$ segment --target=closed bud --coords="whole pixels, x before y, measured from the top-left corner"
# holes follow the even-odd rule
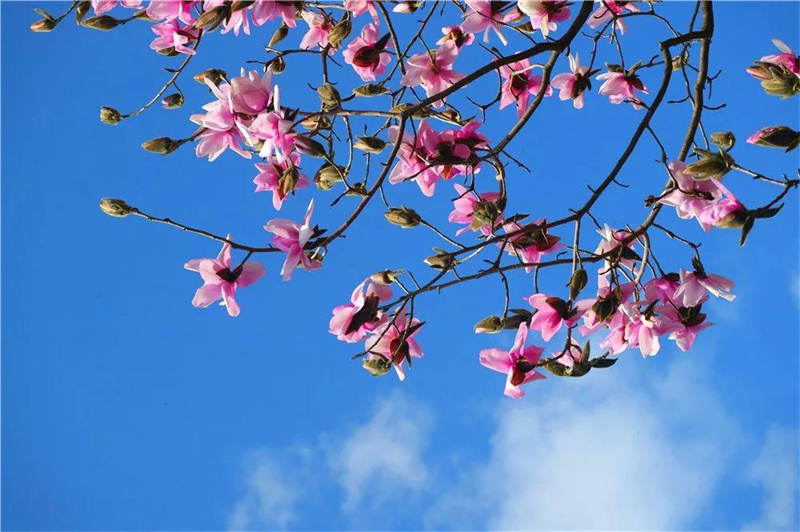
[[[352,30],[352,24],[350,20],[349,11],[343,18],[343,19],[334,26],[329,33],[328,40],[330,46],[335,48],[339,46],[343,40],[349,36]]]
[[[789,152],[796,148],[800,142],[800,132],[794,130],[786,126],[772,126],[760,130],[749,137],[746,142],[760,146],[773,147],[785,149],[786,152]]]
[[[383,270],[385,271],[378,272],[374,274],[370,277],[371,281],[377,284],[384,285],[389,285],[395,282],[397,278],[397,276],[403,273],[403,270]]]
[[[417,226],[421,221],[421,217],[412,209],[404,206],[399,208],[390,208],[385,214],[386,219],[391,223],[402,228],[412,228]]]
[[[367,84],[355,88],[352,92],[355,95],[361,97],[370,97],[387,94],[391,91],[388,88],[381,85],[373,84]]]
[[[227,74],[224,70],[213,68],[196,74],[193,78],[197,83],[205,84],[206,80],[210,81],[215,85],[219,85],[223,80],[227,78]]]
[[[330,119],[325,115],[312,115],[302,121],[301,120],[301,125],[311,132],[330,129],[332,124]]]
[[[480,199],[474,206],[472,219],[470,225],[470,229],[477,230],[488,225],[493,226],[500,213],[498,207],[495,203]]]
[[[732,167],[735,161],[724,151],[712,152],[697,148],[694,152],[701,158],[696,162],[686,166],[685,172],[696,179],[722,178]]]
[[[165,97],[162,101],[162,104],[165,109],[176,109],[181,107],[184,103],[184,98],[182,94],[178,93],[174,93]]]
[[[330,190],[337,183],[343,181],[342,177],[345,172],[345,168],[340,166],[335,166],[327,163],[322,166],[314,176],[314,184],[321,190]]]
[[[56,22],[52,19],[44,18],[31,24],[30,29],[34,32],[49,32],[53,30],[56,26]]]
[[[196,20],[192,26],[196,29],[204,29],[207,31],[213,31],[230,16],[230,4],[226,5],[224,4],[205,11]]]
[[[309,156],[319,158],[325,158],[327,154],[323,145],[319,142],[305,135],[296,135],[295,138],[297,142],[296,146],[298,151]]]
[[[88,13],[91,8],[91,0],[86,0],[78,3],[75,10],[76,12],[76,21],[79,25]]]
[[[800,93],[800,76],[782,66],[774,65],[767,67],[770,77],[762,80],[761,85],[768,94],[781,97],[785,99]]]
[[[330,83],[326,82],[317,89],[318,95],[322,103],[323,109],[328,110],[339,108],[341,101],[341,97],[337,89]]]
[[[447,270],[458,263],[452,256],[452,255],[438,248],[433,248],[437,253],[426,258],[424,262],[432,268],[440,270]]]
[[[102,15],[85,19],[80,23],[85,27],[86,27],[102,31],[109,31],[115,29],[120,23],[120,21],[108,15]]]
[[[269,42],[269,47],[272,47],[286,38],[288,34],[288,26],[283,22],[273,34]]]
[[[362,367],[370,373],[374,377],[383,376],[391,370],[392,364],[390,360],[378,355],[369,355],[364,360]]]
[[[574,301],[580,293],[585,287],[588,281],[588,276],[586,270],[582,268],[580,268],[573,273],[571,277],[568,285],[570,289],[570,300]]]
[[[282,56],[279,56],[269,61],[265,68],[267,70],[273,73],[278,74],[282,73],[285,69],[286,65],[285,61]]]
[[[488,316],[477,323],[474,327],[476,333],[487,333],[492,334],[497,333],[503,330],[503,322],[502,318],[495,316]]]
[[[413,108],[417,105],[407,102],[396,105],[390,109],[390,112],[396,114],[405,114]],[[429,117],[435,114],[430,107],[425,106],[417,109],[411,114],[415,118],[424,118]]]
[[[731,149],[735,145],[736,139],[734,134],[729,131],[724,132],[716,132],[711,134],[712,143],[718,146],[722,149],[727,151]]]
[[[147,151],[164,155],[174,152],[180,145],[178,142],[168,137],[160,137],[146,141],[141,145],[143,149]]]
[[[386,147],[387,142],[377,137],[366,136],[364,137],[358,137],[358,141],[353,144],[354,148],[373,154],[378,154]]]
[[[239,11],[247,8],[255,4],[255,0],[237,0],[232,3],[231,10],[233,12]]]
[[[533,315],[531,312],[526,309],[510,309],[511,315],[506,317],[503,322],[503,328],[507,330],[517,330],[521,324],[530,322]]]
[[[105,214],[116,217],[125,217],[134,212],[135,209],[122,200],[110,198],[102,198],[99,204],[100,208]]]
[[[284,197],[294,192],[297,183],[299,178],[299,170],[293,165],[291,165],[283,171],[278,181],[278,185]]]
[[[109,107],[102,107],[99,115],[101,122],[110,125],[116,125],[122,120],[122,116],[116,109]]]

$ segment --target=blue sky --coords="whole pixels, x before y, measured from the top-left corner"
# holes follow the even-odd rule
[[[475,336],[471,326],[485,315],[503,309],[500,281],[491,278],[420,298],[417,312],[428,322],[418,337],[426,353],[402,384],[393,378],[371,379],[350,357],[358,348],[337,342],[326,330],[331,308],[343,302],[363,277],[383,268],[408,268],[427,276],[419,261],[437,241],[419,230],[403,231],[385,223],[377,201],[332,249],[322,270],[281,283],[279,257],[266,257],[267,277],[241,294],[242,315],[231,320],[221,308],[195,309],[189,303],[200,279],[181,268],[186,259],[216,255],[218,244],[137,219],[112,220],[97,209],[99,197],[120,197],[145,210],[256,244],[267,241],[261,225],[275,215],[268,194],[252,194],[253,163],[228,152],[212,165],[185,148],[163,159],[140,150],[141,141],[163,135],[182,137],[193,131],[187,117],[210,99],[205,89],[186,78],[187,105],[171,112],[156,108],[113,129],[95,119],[102,104],[128,111],[146,101],[163,82],[169,60],[149,50],[150,29],[132,24],[108,34],[79,29],[68,20],[52,34],[31,34],[34,4],[2,3],[2,527],[11,530],[298,528],[302,529],[545,528],[792,529],[798,525],[798,199],[791,193],[780,216],[757,225],[744,249],[733,232],[716,232],[702,242],[705,266],[737,281],[735,302],[711,302],[708,315],[716,324],[685,354],[670,345],[651,360],[630,352],[611,370],[569,380],[552,378],[529,386],[525,400],[515,402],[502,395],[503,378],[477,364],[481,348],[510,346],[513,334]],[[582,112],[550,97],[530,128],[510,147],[533,171],[510,175],[511,210],[555,218],[586,196],[585,184],[599,182],[615,161],[640,115],[592,94]],[[752,60],[774,51],[770,39],[777,36],[798,51],[798,3],[727,2],[717,5],[717,33],[713,41],[714,101],[729,104],[704,120],[708,131],[733,130],[741,140],[758,128],[779,123],[799,128],[798,100],[769,98],[743,70]],[[631,188],[614,190],[595,213],[613,225],[636,224],[646,215],[640,201],[665,181],[653,143],[646,138],[619,178]],[[256,58],[273,29],[268,26],[247,37],[213,34],[189,69],[190,74],[213,66],[236,72],[246,59]],[[314,219],[324,227],[336,227],[354,205],[349,197],[331,211],[321,208],[333,198],[307,188],[286,204],[279,217],[301,218],[310,196],[320,205]],[[733,152],[739,162],[770,175],[795,172],[798,157],[741,143]],[[444,225],[452,196],[446,185],[427,203],[413,184],[388,189],[392,204],[414,204],[427,217]],[[623,40],[628,57],[650,59],[658,26],[636,20]],[[304,67],[302,60],[278,79],[286,101],[313,106]],[[762,205],[777,191],[736,174],[725,181],[747,205]],[[677,106],[654,124],[676,154],[688,108]],[[689,251],[664,241],[659,259],[674,269],[689,264]],[[700,229],[665,211],[663,219],[689,237],[703,238]],[[511,110],[486,126],[489,137],[498,139],[514,117]],[[511,275],[514,301],[533,292],[529,277]],[[662,8],[684,25],[690,3],[672,3]],[[541,280],[544,290],[559,290],[560,276],[550,273]],[[661,73],[649,71],[643,81],[654,88]],[[343,84],[356,85],[348,70],[342,71]],[[669,96],[681,97],[679,82]],[[452,8],[446,22],[458,22]],[[456,63],[463,72],[475,64]]]

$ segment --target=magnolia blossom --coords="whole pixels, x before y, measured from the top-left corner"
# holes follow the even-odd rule
[[[329,44],[328,37],[333,25],[329,19],[322,15],[308,10],[303,10],[301,14],[302,17],[309,27],[309,29],[300,42],[300,48],[305,49],[311,49],[316,46],[324,48]],[[328,52],[333,54],[333,48]]]
[[[546,378],[535,369],[542,353],[543,349],[534,345],[525,346],[528,334],[528,326],[524,323],[519,326],[514,343],[509,352],[494,348],[485,349],[480,352],[479,359],[482,365],[492,370],[507,374],[507,378],[504,393],[508,396],[515,398],[522,398],[525,394],[520,385],[536,380]]]
[[[449,215],[448,220],[453,223],[466,224],[468,226],[458,230],[455,235],[459,236],[469,230],[480,230],[483,235],[491,235],[494,224],[500,221],[502,217],[493,203],[499,198],[499,193],[484,193],[479,196],[458,184],[453,184],[458,196],[454,201],[454,209]],[[493,220],[491,214],[495,215]]]
[[[708,231],[712,224],[704,223],[700,220],[700,215],[703,211],[721,198],[720,182],[715,179],[695,179],[685,172],[686,164],[682,161],[671,161],[668,166],[670,175],[674,184],[674,189],[660,198],[659,203],[675,207],[677,216],[682,219],[688,219],[697,218],[704,230]]]
[[[676,345],[683,351],[688,351],[692,346],[698,333],[712,326],[713,323],[706,321],[706,315],[701,312],[701,305],[690,307],[677,307],[670,305],[665,305],[660,308],[665,320],[670,323],[673,330],[668,338],[676,341]],[[703,300],[707,299],[706,295]]]
[[[466,3],[469,8],[461,25],[461,29],[465,32],[470,33],[475,33],[484,32],[483,42],[489,42],[489,37],[490,31],[493,31],[504,45],[509,44],[501,30],[502,25],[506,25],[510,22],[519,19],[519,14],[514,10],[505,15],[503,12],[506,4],[502,2],[498,2],[487,0],[466,0]]]
[[[150,43],[150,48],[158,52],[168,51],[172,49],[177,52],[189,55],[195,55],[195,50],[185,45],[196,40],[199,34],[199,30],[192,29],[191,27],[181,27],[177,19],[176,19],[153,25],[151,29],[158,36]]]
[[[600,285],[597,298],[584,300],[581,305],[588,307],[583,316],[583,323],[578,330],[582,336],[588,336],[605,326],[612,330],[618,329],[626,323],[627,319],[621,309],[622,305],[629,301],[636,289],[634,283],[626,283],[618,286]]]
[[[295,190],[308,187],[310,183],[309,179],[303,174],[299,172],[300,156],[296,152],[281,160],[274,156],[267,163],[256,163],[255,166],[259,173],[254,179],[256,186],[256,192],[269,191],[273,192],[273,205],[276,210],[280,210],[288,194],[294,194]]]
[[[278,86],[274,86],[272,110],[260,113],[250,125],[248,130],[253,137],[263,140],[263,144],[258,156],[268,158],[274,155],[278,160],[282,160],[294,151],[296,143],[295,136],[292,130],[292,121],[285,118],[284,113],[280,106],[280,92]]]
[[[352,294],[350,303],[333,308],[333,316],[328,327],[332,334],[336,335],[339,340],[351,343],[362,340],[366,335],[385,323],[386,319],[384,313],[378,310],[379,302],[388,300],[393,296],[390,286],[376,283],[368,278],[358,286]]]
[[[530,323],[530,329],[541,331],[543,341],[550,341],[562,326],[571,327],[586,313],[593,304],[593,300],[588,299],[572,303],[567,302],[562,299],[544,294],[536,294],[527,298],[528,303],[537,310]]]
[[[635,239],[628,241],[631,235],[630,231],[622,230],[616,230],[605,224],[603,228],[596,231],[603,237],[595,252],[596,255],[602,255],[607,257],[604,259],[605,269],[609,269],[612,264],[618,263],[631,267],[639,255],[633,250]],[[625,247],[622,249],[622,242],[626,242]]]
[[[638,13],[639,9],[634,2],[629,1],[597,0],[601,4],[590,16],[587,25],[594,29],[604,26],[613,19],[616,30],[623,34],[626,32],[626,26],[624,20],[618,17],[624,14],[625,11]]]
[[[530,17],[532,27],[541,29],[543,36],[548,37],[550,31],[554,31],[558,28],[556,23],[567,20],[570,16],[569,3],[565,1],[547,0],[518,0],[518,6],[519,10]]]
[[[547,219],[541,218],[525,226],[524,231],[508,239],[507,244],[499,243],[498,246],[504,247],[509,254],[518,258],[525,266],[526,273],[530,273],[532,266],[541,262],[543,257],[565,247],[560,242],[560,237],[547,233]],[[523,230],[523,226],[515,221],[504,223],[503,228],[506,233],[515,233]]]
[[[675,293],[675,299],[681,302],[682,306],[687,307],[692,307],[697,305],[706,297],[706,292],[729,301],[733,301],[736,296],[730,293],[734,285],[733,281],[719,275],[713,274],[707,274],[702,271],[690,272],[684,269],[680,269],[680,285]]]
[[[747,210],[741,202],[723,185],[717,181],[716,186],[720,190],[724,197],[715,203],[704,208],[698,215],[698,220],[702,227],[707,231],[711,226],[722,227],[741,227]]]
[[[146,11],[148,17],[154,20],[168,20],[178,19],[186,24],[191,24],[195,21],[193,10],[198,1],[174,0],[158,0],[152,1],[148,4]]]
[[[538,75],[532,75],[532,67],[529,59],[525,59],[520,61],[501,66],[499,72],[504,81],[501,87],[501,96],[499,108],[502,109],[512,104],[516,103],[518,115],[520,118],[528,107],[529,100],[531,96],[535,97],[540,91],[542,84],[542,76]],[[544,96],[548,96],[552,95],[552,86],[547,86],[544,92]]]
[[[597,80],[605,80],[599,90],[600,94],[609,96],[609,101],[613,104],[617,105],[626,101],[630,101],[635,109],[639,110],[643,107],[635,91],[640,91],[645,94],[649,93],[638,76],[632,73],[622,72],[608,72],[597,76]]]
[[[680,285],[680,276],[676,273],[668,273],[663,276],[654,278],[647,282],[644,286],[645,296],[648,302],[659,301],[666,304],[675,300],[675,293]]]
[[[563,101],[569,99],[573,100],[573,106],[577,109],[581,109],[584,104],[584,96],[585,92],[590,86],[590,81],[588,75],[589,68],[585,66],[580,66],[579,55],[577,52],[574,56],[570,53],[569,61],[571,73],[564,73],[556,75],[551,82],[552,87],[559,89],[559,99]]]
[[[366,12],[370,13],[375,23],[379,24],[379,17],[373,0],[344,0],[344,8],[355,16],[359,16]]]
[[[365,367],[376,358],[392,365],[401,381],[405,379],[404,361],[408,361],[410,367],[412,358],[421,358],[423,354],[422,349],[415,339],[422,324],[416,317],[409,323],[405,313],[400,315],[374,331],[373,335],[365,340],[365,350],[368,354],[365,361]]]
[[[474,35],[466,32],[461,26],[445,26],[441,28],[444,35],[436,44],[441,45],[446,42],[451,41],[455,43],[456,47],[460,49],[463,45],[471,45],[474,41]]]
[[[257,0],[248,6],[232,12],[225,20],[222,25],[222,33],[233,31],[237,37],[242,30],[245,34],[250,35],[250,17],[255,26],[260,26],[269,21],[279,18],[290,28],[296,27],[296,9],[293,2],[285,2],[277,0]],[[229,0],[204,0],[203,6],[206,11],[224,5]]]
[[[768,55],[761,58],[760,61],[782,66],[794,73],[800,75],[800,57],[796,56],[791,48],[782,41],[778,39],[772,39],[773,44],[780,50],[781,54]]]
[[[91,0],[91,4],[96,15],[101,15],[114,8],[118,4],[117,0]],[[121,0],[119,3],[124,7],[129,8],[141,8],[141,0]]]
[[[187,270],[198,272],[205,283],[197,290],[192,302],[195,307],[204,308],[221,299],[230,316],[238,316],[241,310],[235,299],[236,287],[246,287],[260,279],[265,274],[265,269],[262,264],[255,262],[245,262],[232,270],[231,244],[225,243],[216,259],[208,258],[194,259],[187,262],[184,266]],[[231,235],[227,235],[227,240],[232,240]]]
[[[300,266],[309,271],[313,271],[322,267],[322,263],[314,257],[313,250],[307,250],[306,246],[317,231],[311,225],[310,220],[313,213],[314,202],[312,198],[309,204],[304,218],[301,224],[285,219],[272,219],[263,227],[267,231],[273,233],[272,243],[279,249],[287,253],[281,272],[284,281],[290,280],[295,269]]]
[[[389,33],[380,38],[378,26],[374,24],[367,24],[363,29],[360,36],[354,39],[343,52],[343,56],[346,63],[352,65],[357,74],[361,77],[362,81],[375,81],[377,77],[385,72],[387,66],[391,61],[391,55],[386,49],[393,46],[389,41]]]
[[[407,60],[407,70],[401,81],[401,85],[411,87],[422,86],[428,97],[430,97],[443,91],[464,77],[464,75],[452,70],[452,66],[458,54],[458,49],[455,43],[451,41],[447,41],[436,50],[412,56]],[[434,107],[441,108],[444,104],[443,100],[438,100],[433,103]]]

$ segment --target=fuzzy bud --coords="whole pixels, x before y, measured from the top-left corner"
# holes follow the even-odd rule
[[[120,21],[108,15],[102,15],[85,19],[80,23],[85,27],[102,31],[109,31],[115,29],[120,23]]]
[[[56,22],[51,18],[43,18],[31,24],[30,29],[34,32],[49,32],[53,30],[56,26]]]
[[[125,217],[135,211],[135,209],[126,203],[124,200],[111,198],[102,198],[99,205],[100,209],[107,215],[115,217]]]
[[[330,119],[324,115],[312,115],[302,121],[301,125],[311,132],[330,129],[332,124]]]
[[[182,94],[178,93],[174,93],[165,97],[162,101],[162,106],[166,109],[176,109],[181,107],[184,103],[184,98]]]
[[[318,158],[325,158],[327,154],[323,145],[319,142],[305,135],[296,135],[297,146],[297,150],[303,154]]]
[[[487,333],[492,334],[497,333],[503,330],[503,322],[502,318],[495,316],[488,316],[477,323],[474,327],[476,334]]]
[[[343,40],[349,36],[352,30],[352,25],[348,11],[343,19],[334,26],[329,33],[328,37],[328,41],[331,47],[336,48],[340,45]]]
[[[572,275],[568,284],[570,291],[570,300],[574,301],[587,284],[588,280],[588,276],[585,269],[581,268],[575,271]]]
[[[389,285],[393,283],[397,278],[397,276],[403,273],[403,270],[385,270],[373,274],[370,278],[372,282],[377,284],[384,285]]]
[[[268,46],[272,47],[286,38],[289,30],[287,25],[283,22],[273,34],[269,42]]]
[[[205,11],[197,18],[193,25],[194,29],[204,29],[207,31],[213,31],[221,24],[230,17],[230,4],[224,4]]]
[[[759,146],[772,147],[785,149],[786,153],[796,149],[800,141],[800,132],[794,130],[786,126],[771,126],[760,130],[746,139],[748,143]]]
[[[386,219],[391,223],[402,228],[412,228],[417,226],[421,221],[421,217],[412,209],[404,206],[399,208],[390,208],[385,214]]]
[[[174,152],[180,145],[178,142],[168,137],[160,137],[146,141],[141,145],[143,149],[147,151],[164,155]]]
[[[223,80],[227,78],[227,74],[224,70],[213,68],[196,74],[193,78],[197,83],[205,84],[205,80],[209,80],[215,85],[219,85]]]
[[[736,139],[735,135],[729,131],[724,132],[716,132],[711,134],[711,142],[719,147],[724,150],[730,150],[735,145]]]
[[[364,137],[358,137],[358,141],[353,144],[354,148],[373,154],[378,154],[386,147],[387,142],[377,137],[366,136]]]
[[[712,152],[698,148],[694,151],[700,158],[698,161],[686,166],[685,172],[694,178],[700,180],[712,178],[720,178],[726,174],[732,167],[735,161],[724,151]]]
[[[322,104],[323,109],[330,110],[338,108],[341,102],[341,96],[337,89],[331,84],[326,82],[317,89],[317,92]]]
[[[374,377],[382,376],[389,372],[392,366],[391,361],[379,355],[369,355],[364,360],[362,367],[370,373]]]
[[[370,97],[382,95],[389,93],[390,91],[388,88],[381,85],[373,84],[367,84],[355,88],[352,92],[355,96],[364,97]]]
[[[317,172],[314,177],[314,184],[321,190],[330,190],[337,183],[343,181],[342,176],[345,175],[345,168],[340,166],[336,166],[326,163]]]
[[[122,116],[116,109],[109,107],[102,107],[99,115],[101,122],[102,122],[108,125],[116,125],[122,120]]]
[[[265,67],[265,71],[269,71],[276,74],[280,74],[285,70],[286,66],[285,60],[280,56],[279,56],[269,61]]]

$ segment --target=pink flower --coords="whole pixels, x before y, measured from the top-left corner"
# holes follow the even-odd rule
[[[311,49],[316,46],[324,49],[328,44],[329,33],[332,28],[332,24],[329,19],[322,15],[308,10],[303,10],[301,15],[308,25],[309,29],[304,36],[300,43],[300,48],[305,49]],[[328,53],[333,53],[334,49],[330,49]]]
[[[199,31],[187,26],[182,28],[176,18],[162,23],[155,24],[151,27],[152,31],[158,36],[150,43],[150,48],[158,52],[173,49],[178,52],[189,55],[195,55],[195,50],[185,45],[196,40],[199,35]]]
[[[682,219],[688,219],[697,218],[704,230],[708,231],[713,224],[705,223],[700,220],[700,213],[720,199],[722,195],[719,182],[715,179],[695,179],[685,172],[686,164],[682,161],[672,161],[668,166],[670,174],[674,182],[675,189],[660,198],[659,203],[675,207],[677,216]]]
[[[655,306],[650,311],[643,314],[635,304],[625,303],[619,307],[628,319],[624,333],[625,341],[630,348],[639,348],[643,357],[656,355],[660,349],[660,336],[669,333],[682,331],[683,327],[659,315],[664,306]]]
[[[524,60],[500,67],[499,71],[504,80],[501,89],[500,110],[514,103],[517,105],[518,117],[522,116],[528,107],[529,100],[531,96],[535,97],[541,88],[542,78],[540,75],[532,75],[531,71],[532,67],[528,58]],[[545,91],[544,95],[548,96],[552,95],[552,89],[549,85]]]
[[[531,25],[535,28],[540,28],[544,37],[548,37],[549,31],[554,31],[558,28],[556,23],[564,21],[568,19],[570,15],[569,4],[565,1],[543,0],[519,0],[518,5],[519,10],[530,17],[531,21]]]
[[[729,301],[733,301],[736,296],[730,292],[735,284],[726,278],[715,274],[707,274],[703,271],[688,272],[686,269],[680,269],[680,285],[675,294],[675,299],[681,302],[682,306],[687,307],[692,307],[698,305],[706,295],[706,292]]]
[[[458,54],[458,49],[453,41],[447,41],[435,51],[414,55],[407,60],[407,71],[401,80],[401,85],[411,87],[422,85],[428,97],[438,94],[463,78],[463,74],[453,71],[452,66]],[[432,104],[439,109],[444,105],[443,100],[438,100]]]
[[[474,35],[470,33],[466,33],[461,26],[445,26],[441,29],[444,36],[435,44],[441,45],[446,42],[451,41],[455,43],[456,47],[460,49],[463,45],[471,45],[474,41]]]
[[[563,352],[554,354],[551,357],[553,362],[564,366],[571,369],[575,366],[575,364],[580,362],[582,357],[583,352],[580,346],[573,341],[570,344],[569,348]]]
[[[505,246],[506,251],[511,255],[517,257],[522,263],[526,264],[525,268],[527,273],[531,272],[532,265],[540,263],[543,257],[565,247],[560,242],[560,237],[547,233],[547,219],[541,218],[527,225],[524,232],[510,238],[507,244],[498,244],[499,248]],[[516,220],[503,224],[503,229],[507,234],[521,230],[523,227]]]
[[[367,24],[363,29],[360,36],[354,39],[343,52],[343,56],[346,63],[352,65],[357,74],[361,77],[362,81],[375,81],[377,77],[385,72],[387,66],[391,61],[391,55],[386,49],[393,45],[389,42],[389,33],[380,38],[377,25]]]
[[[747,210],[741,202],[739,202],[727,188],[718,181],[717,186],[725,197],[713,204],[708,205],[700,211],[697,218],[704,230],[708,231],[711,226],[720,227],[741,227]]]
[[[572,327],[589,309],[594,301],[590,299],[582,300],[573,304],[557,297],[540,294],[534,294],[527,299],[528,303],[537,310],[530,323],[530,329],[540,331],[545,342],[549,341],[560,329],[562,325]]]
[[[658,301],[664,303],[668,303],[674,301],[676,291],[680,285],[680,278],[678,273],[666,273],[663,277],[653,278],[644,285],[645,297],[649,302]]]
[[[187,24],[192,24],[195,20],[192,10],[198,1],[172,0],[157,0],[149,3],[146,10],[148,17],[154,20],[168,20],[178,19]]]
[[[369,277],[353,291],[350,304],[337,306],[333,310],[333,316],[328,327],[332,334],[336,335],[339,340],[351,343],[362,340],[367,334],[386,322],[386,317],[378,308],[380,302],[391,298],[392,292],[389,286],[375,283]]]
[[[794,73],[800,75],[800,57],[796,56],[791,48],[782,41],[778,39],[772,39],[773,44],[782,52],[780,54],[768,55],[761,58],[760,61],[782,66]]]
[[[281,272],[284,281],[291,279],[294,270],[299,266],[311,271],[321,268],[322,264],[315,256],[315,250],[308,246],[310,239],[320,234],[316,227],[310,226],[310,221],[313,211],[314,202],[312,198],[303,221],[300,225],[292,221],[284,219],[272,219],[264,226],[265,230],[274,234],[272,241],[277,248],[287,253]]]
[[[295,150],[295,137],[292,131],[292,121],[285,118],[280,106],[280,94],[279,87],[275,85],[274,89],[272,110],[260,113],[252,122],[247,129],[252,136],[264,141],[258,156],[268,158],[274,155],[281,161]]]
[[[466,188],[458,184],[454,184],[454,188],[459,195],[454,201],[454,210],[449,214],[448,221],[461,224],[468,224],[468,226],[458,230],[455,235],[459,236],[469,230],[480,230],[483,235],[490,235],[492,232],[492,226],[502,220],[502,216],[496,209],[493,203],[499,197],[499,193],[484,193],[479,196],[473,192],[469,192]],[[496,214],[494,221],[490,220],[492,212]],[[477,217],[475,216],[476,206],[479,212]]]
[[[581,304],[590,306],[583,316],[584,324],[578,329],[581,335],[586,336],[595,332],[605,325],[613,330],[618,328],[624,324],[626,319],[620,308],[625,303],[629,300],[636,289],[634,283],[626,283],[621,285],[613,287],[607,285],[599,287],[597,298],[585,300]]]
[[[467,33],[477,33],[484,30],[483,42],[489,42],[489,37],[490,31],[494,31],[504,46],[509,43],[501,31],[501,27],[511,21],[519,18],[518,13],[514,10],[507,14],[503,14],[503,10],[506,6],[506,3],[487,0],[466,0],[466,3],[469,8],[461,25],[461,29]]]
[[[536,380],[544,379],[545,377],[535,369],[542,353],[543,349],[534,345],[525,347],[528,333],[528,326],[524,322],[518,329],[513,346],[508,352],[495,348],[484,349],[480,352],[479,359],[483,366],[498,372],[507,374],[507,378],[504,393],[508,396],[515,398],[522,398],[525,394],[520,385]]]
[[[623,15],[626,10],[630,12],[638,12],[639,10],[634,2],[619,2],[611,0],[599,0],[601,4],[590,16],[587,25],[594,29],[598,28],[615,19],[614,25],[621,34],[625,34],[626,26],[623,19],[619,18],[614,18]]]
[[[577,52],[574,56],[570,54],[569,59],[571,74],[565,73],[559,74],[554,77],[551,82],[552,87],[560,89],[559,95],[559,99],[563,101],[569,99],[573,99],[573,106],[577,109],[581,109],[584,104],[584,95],[587,88],[590,88],[590,79],[588,75],[589,67],[581,66],[579,60],[579,55]]]
[[[197,157],[209,156],[209,162],[214,160],[223,152],[229,148],[246,158],[250,158],[251,154],[240,146],[244,140],[241,125],[237,123],[238,118],[234,111],[230,93],[232,88],[227,84],[223,84],[218,87],[206,79],[207,86],[218,99],[202,107],[207,114],[194,114],[189,119],[206,130],[198,136],[200,140],[196,148]]]
[[[630,101],[634,108],[638,110],[642,108],[641,102],[634,91],[639,90],[645,94],[649,93],[637,75],[633,73],[619,72],[608,72],[597,76],[597,80],[605,80],[599,90],[600,94],[609,96],[609,101],[613,104],[617,105],[626,101]]]
[[[238,316],[241,310],[235,299],[236,287],[246,287],[260,279],[265,274],[265,269],[262,264],[255,262],[245,262],[232,270],[231,244],[225,243],[216,259],[206,258],[189,260],[184,266],[187,270],[198,272],[205,283],[197,290],[192,303],[195,307],[204,308],[221,299],[230,316]],[[227,239],[231,241],[231,235],[227,235]]]
[[[701,305],[690,307],[682,307],[676,308],[671,305],[665,305],[660,309],[665,321],[669,323],[673,331],[670,335],[669,339],[675,340],[678,347],[683,351],[688,351],[692,346],[698,333],[714,324],[706,321],[706,314],[701,312]]]
[[[401,381],[405,379],[404,361],[408,361],[410,368],[412,357],[419,358],[423,356],[422,349],[414,339],[423,323],[414,318],[409,325],[406,314],[401,314],[381,327],[375,330],[372,336],[365,341],[365,350],[368,354],[366,362],[376,358],[391,362],[398,376]]]
[[[280,18],[287,27],[292,28],[296,28],[296,11],[295,2],[276,0],[257,0],[254,4],[246,9],[251,12],[253,21],[256,26],[260,26],[270,21]]]
[[[273,205],[276,210],[280,210],[284,201],[289,193],[294,194],[295,190],[304,188],[309,186],[310,182],[306,176],[299,172],[300,156],[296,152],[281,160],[274,156],[267,163],[256,163],[255,166],[259,173],[255,178],[256,192],[267,191],[273,191]]]
[[[101,15],[114,8],[118,4],[117,0],[91,0],[91,4],[96,15]],[[141,0],[121,0],[121,5],[127,8],[137,8],[141,7]]]
[[[603,237],[595,252],[596,255],[603,255],[607,257],[604,259],[605,269],[608,269],[614,262],[631,267],[638,256],[633,249],[636,240],[634,239],[629,242],[622,249],[622,242],[624,242],[630,237],[631,233],[625,230],[615,230],[605,224],[603,228],[596,231]]]
[[[377,10],[374,4],[373,0],[344,0],[344,8],[355,16],[357,17],[366,12],[370,13],[375,23],[378,24],[379,20]]]
[[[262,77],[258,72],[254,70],[247,73],[242,68],[240,77],[233,78],[230,82],[230,103],[234,112],[245,115],[256,115],[270,108],[273,92],[272,75],[268,72]]]

